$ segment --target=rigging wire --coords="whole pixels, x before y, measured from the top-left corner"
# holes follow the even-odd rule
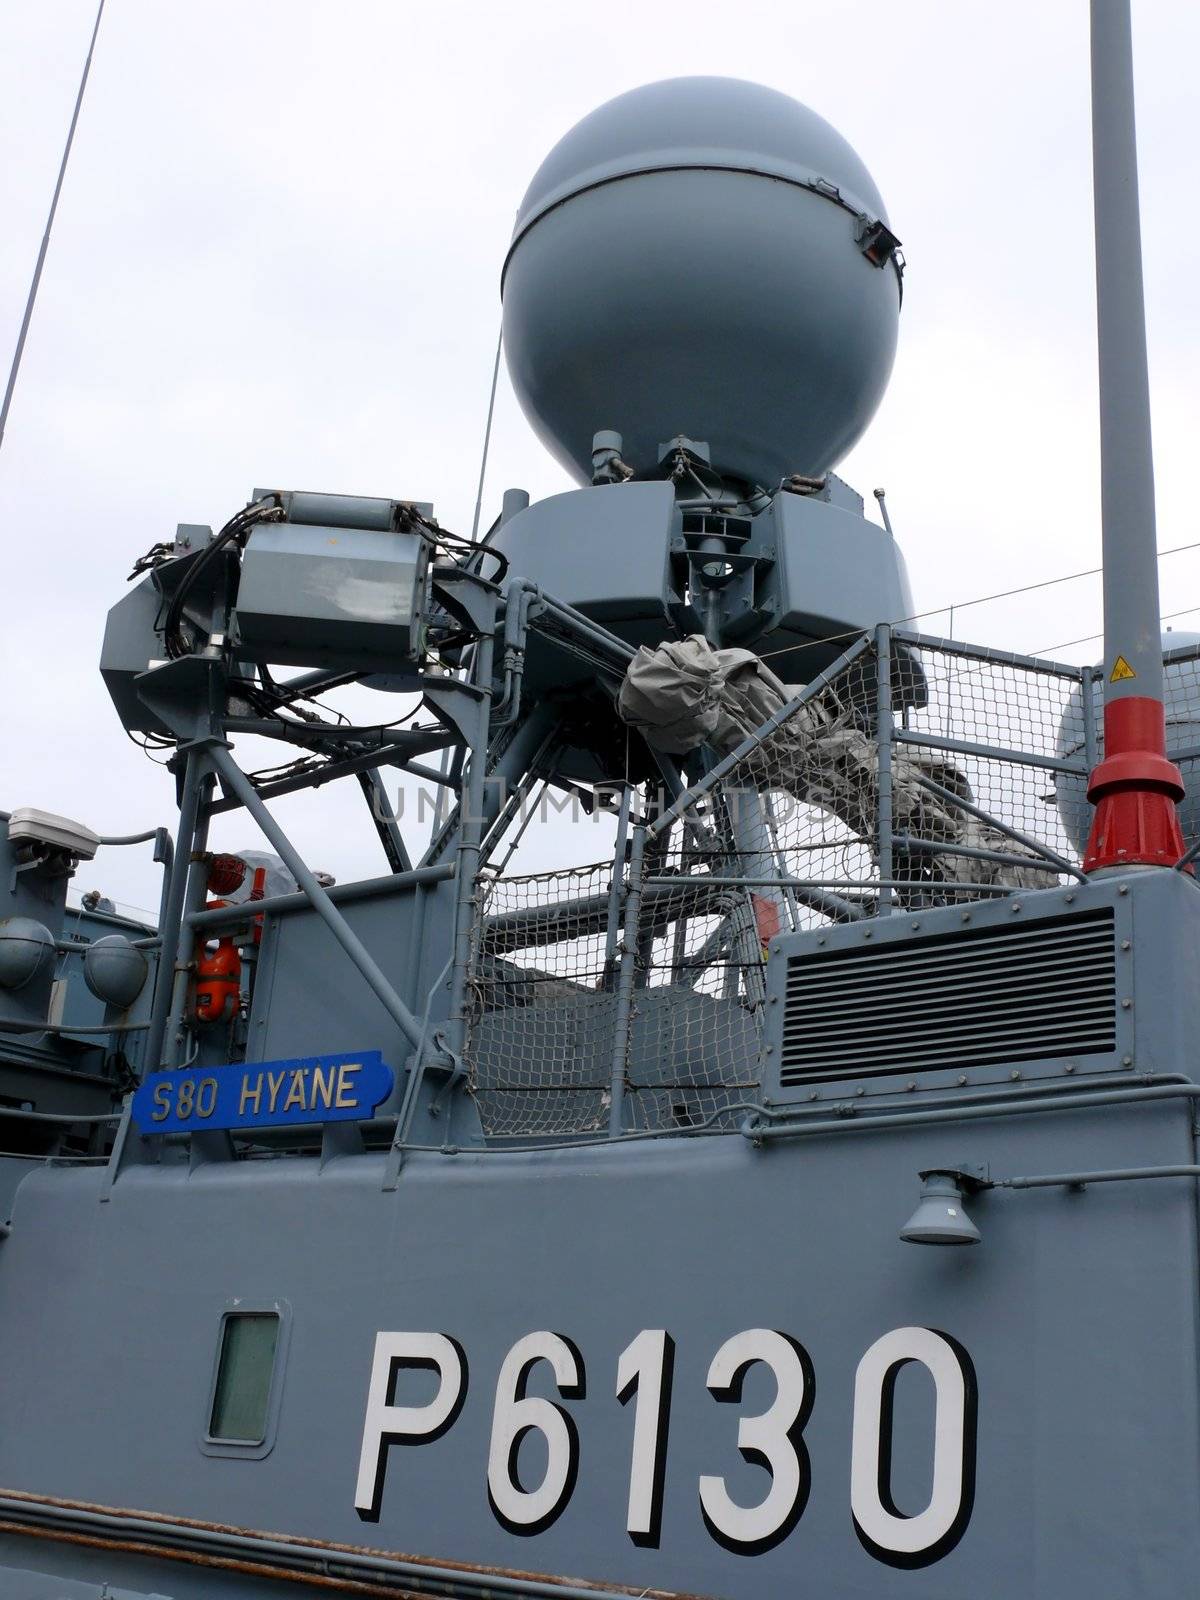
[[[476,501],[474,509],[470,543],[474,544],[477,541],[486,471],[488,459],[498,381],[498,377],[503,339],[503,323],[497,340],[482,451]]]
[[[99,0],[98,7],[57,177],[31,283],[3,400],[0,404],[0,448],[3,443],[4,433],[35,304],[60,196],[91,66],[105,1]]]
[[[1094,633],[1087,636],[1057,643],[1035,653],[1043,655],[1050,651],[1063,649],[1103,639],[1103,633]],[[1184,616],[1191,615],[1200,610],[1200,606],[1192,606],[1176,611],[1163,614],[1159,617],[1160,624]]]
[[[1103,567],[1095,567],[970,599],[930,608],[896,620],[894,626],[901,626],[945,613],[952,613],[994,601],[1021,595],[1078,579],[1102,574]],[[804,640],[802,647],[794,644],[763,653],[759,658],[765,660],[777,655],[793,653],[798,648],[855,639],[862,633],[863,629],[850,629],[813,640]],[[1158,560],[1171,555],[1200,549],[1200,540],[1157,551]],[[1069,644],[1084,643],[1104,636],[1100,633],[1046,648],[1051,649],[1066,648]],[[1200,609],[1191,606],[1183,611],[1168,614],[1159,620],[1165,620]],[[1046,654],[1043,650],[1034,654]]]

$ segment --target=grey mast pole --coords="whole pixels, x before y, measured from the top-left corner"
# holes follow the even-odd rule
[[[1155,502],[1143,282],[1129,0],[1091,0],[1092,115],[1102,502],[1106,698],[1112,700],[1140,694],[1162,699],[1163,688],[1158,595]],[[1136,677],[1112,677],[1117,654],[1126,661]]]
[[[3,401],[0,405],[0,445],[2,445],[5,429],[37,295],[57,208],[90,70],[105,0],[100,0],[81,77],[57,178],[25,308]]]
[[[1152,446],[1138,189],[1130,0],[1091,0],[1091,76],[1102,510],[1105,714],[1105,757],[1093,773],[1088,795],[1098,806],[1084,863],[1086,869],[1135,864],[1174,864],[1183,851],[1174,802],[1184,793],[1178,770],[1166,761]]]

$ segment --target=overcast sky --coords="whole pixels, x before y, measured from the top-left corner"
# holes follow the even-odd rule
[[[0,461],[4,684],[0,805],[39,804],[116,833],[174,820],[171,780],[124,737],[96,669],[106,609],[123,594],[131,560],[183,520],[221,524],[258,483],[432,500],[445,527],[469,531],[499,309],[498,276],[516,207],[531,173],[558,137],[596,104],[635,85],[674,74],[719,73],[760,80],[809,103],[851,140],[879,184],[908,261],[897,368],[875,423],[839,471],[863,493],[882,483],[922,611],[1098,564],[1099,544],[1086,0],[864,0],[576,6],[559,2],[417,5],[371,0],[109,0],[34,323]],[[1199,369],[1196,59],[1200,58],[1200,7],[1182,0],[1143,0],[1133,8],[1160,548],[1196,541],[1196,374]],[[0,363],[6,373],[94,13],[93,0],[9,0],[0,15]],[[1035,652],[1099,630],[1099,581],[1090,579],[955,613],[955,635]],[[311,860],[344,878],[379,871],[383,860],[354,792],[280,803],[277,810]],[[484,510],[486,526],[509,484],[542,496],[566,487],[502,380]],[[157,904],[157,874],[144,851],[107,851],[76,880],[138,906]],[[1200,627],[1200,551],[1163,560],[1162,609]],[[259,844],[244,822],[223,820],[220,845]],[[1099,642],[1061,650],[1066,660],[1091,660]]]

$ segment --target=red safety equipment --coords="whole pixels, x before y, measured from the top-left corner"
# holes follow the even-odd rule
[[[1086,871],[1130,865],[1175,866],[1185,851],[1176,805],[1185,793],[1179,768],[1165,757],[1165,711],[1161,700],[1129,695],[1104,705],[1105,755],[1091,775],[1088,796],[1096,808],[1082,870]]]
[[[236,1012],[239,1003],[241,982],[241,961],[235,935],[225,935],[217,939],[214,949],[206,948],[197,960],[194,1010],[197,1021],[208,1023],[228,1021]]]
[[[206,945],[196,962],[196,978],[193,1010],[196,1021],[204,1023],[228,1022],[235,1015],[240,1002],[242,962],[238,945],[246,942],[246,931],[236,929],[217,938],[214,945]],[[209,863],[209,887],[227,895],[240,888],[245,879],[247,865],[239,856],[215,855]],[[266,867],[257,867],[253,873],[248,902],[263,900],[265,894]],[[254,944],[261,942],[262,916],[249,919]],[[217,897],[206,904],[209,910],[222,908],[230,902]]]
[[[208,890],[218,897],[227,897],[239,888],[245,879],[248,864],[238,856],[230,854],[215,854],[208,862]]]

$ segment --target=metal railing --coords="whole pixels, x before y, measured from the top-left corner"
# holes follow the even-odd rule
[[[480,880],[473,902],[477,933],[464,1061],[486,1134],[495,1139],[594,1138],[728,1126],[758,1091],[756,1068],[768,947],[776,934],[1050,887],[1081,877],[1079,857],[1090,819],[1086,781],[1097,759],[1100,686],[1092,670],[883,627],[862,638],[668,804],[637,789],[629,827],[612,860],[584,868]],[[1184,757],[1200,744],[1200,646],[1171,653],[1167,680],[1168,732]]]

